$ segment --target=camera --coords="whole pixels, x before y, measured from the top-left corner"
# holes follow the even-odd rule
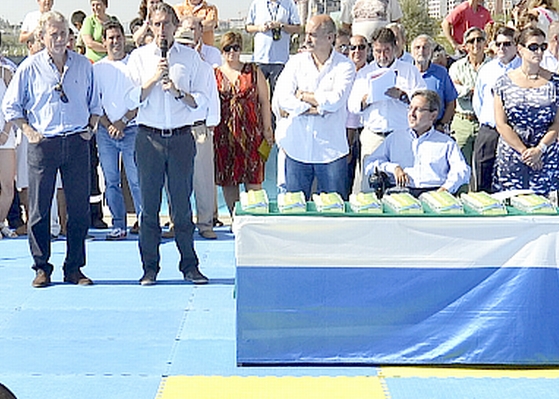
[[[274,41],[279,41],[281,38],[282,37],[281,28],[273,28],[272,31],[272,36]]]

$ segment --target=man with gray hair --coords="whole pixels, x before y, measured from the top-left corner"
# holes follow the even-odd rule
[[[472,102],[472,98],[479,69],[490,60],[485,54],[486,36],[485,32],[481,29],[477,27],[472,27],[465,32],[464,37],[464,47],[468,55],[452,64],[449,70],[449,74],[458,92],[456,111],[451,127],[453,135],[462,151],[467,162],[471,165],[474,141],[479,129],[479,123],[473,109]]]
[[[436,120],[440,107],[440,99],[434,90],[419,90],[412,94],[407,117],[409,126],[407,130],[395,132],[387,138],[373,154],[366,158],[364,166],[365,176],[369,177],[378,170],[388,174],[391,183],[397,186],[407,188],[413,196],[418,196],[425,191],[448,191],[453,194],[463,185],[469,182],[470,170],[454,140],[448,136],[436,130],[433,125]]]
[[[3,102],[3,110],[7,120],[15,123],[23,132],[29,140],[28,157],[29,173],[29,211],[28,234],[36,275],[33,281],[33,287],[44,287],[50,285],[54,267],[49,263],[50,253],[50,207],[54,192],[57,171],[60,170],[67,201],[68,224],[67,229],[67,252],[63,267],[65,283],[89,285],[93,282],[81,272],[80,268],[85,265],[85,241],[89,224],[90,155],[88,142],[102,112],[99,95],[95,87],[92,66],[86,58],[67,49],[69,26],[63,15],[54,11],[48,11],[41,16],[38,27],[41,41],[45,44],[45,50],[27,58],[17,70]]]
[[[432,63],[433,50],[435,46],[434,40],[428,35],[420,35],[412,41],[411,47],[415,65],[421,74],[426,84],[428,89],[435,91],[439,96],[441,100],[441,105],[437,119],[435,123],[435,128],[440,131],[446,133],[450,133],[450,122],[452,121],[455,111],[457,92],[446,68],[436,64]]]

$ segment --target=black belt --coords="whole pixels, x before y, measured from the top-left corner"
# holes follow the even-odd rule
[[[472,122],[477,122],[478,120],[476,115],[474,114],[476,113],[464,113],[456,112],[456,115],[461,118]]]
[[[151,134],[160,135],[158,136],[165,137],[170,137],[174,135],[180,135],[190,133],[191,129],[189,125],[171,129],[160,129],[144,125],[140,125],[141,128],[146,130]]]
[[[192,127],[197,127],[202,126],[206,124],[206,120],[199,120],[201,121],[197,121],[193,123]]]
[[[488,124],[484,124],[486,123],[482,124],[481,126],[491,130],[496,131],[496,128]]]
[[[393,131],[394,130],[388,130],[390,131],[386,131],[378,132],[374,131],[373,133],[377,134],[378,135],[382,135],[380,136],[386,137],[390,135]]]

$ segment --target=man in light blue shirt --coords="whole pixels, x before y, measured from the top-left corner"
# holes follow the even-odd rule
[[[28,156],[29,174],[29,216],[28,229],[31,252],[34,259],[33,268],[36,272],[33,287],[44,287],[50,285],[53,266],[49,263],[50,253],[50,211],[57,171],[60,170],[67,201],[68,224],[67,229],[67,252],[64,264],[64,281],[72,284],[89,285],[93,282],[81,272],[80,268],[85,265],[85,240],[90,220],[89,206],[90,172],[89,140],[91,136],[91,130],[102,113],[99,96],[95,87],[91,65],[86,58],[67,49],[68,23],[61,13],[50,11],[41,16],[38,28],[40,38],[46,49],[25,60],[15,74],[4,98],[3,109],[6,119],[15,123],[23,132],[29,140]]]
[[[412,95],[408,113],[409,129],[391,133],[373,154],[366,158],[364,166],[365,176],[369,177],[377,170],[387,173],[392,183],[400,187],[407,187],[413,195],[418,196],[423,192],[436,190],[456,193],[461,186],[468,183],[470,178],[470,168],[467,164],[456,142],[448,136],[434,129],[434,125],[440,108],[440,99],[436,92],[429,90],[418,90]]]
[[[297,8],[293,0],[254,0],[250,6],[246,22],[246,32],[255,34],[254,39],[254,48],[253,61],[257,63],[270,85],[271,94],[273,95],[277,79],[282,71],[285,64],[289,58],[289,50],[292,34],[299,33],[301,24]]]
[[[497,31],[495,45],[497,49],[496,58],[483,66],[478,73],[472,100],[472,106],[480,124],[480,128],[474,143],[473,158],[473,175],[472,190],[492,192],[492,183],[493,167],[496,156],[496,151],[499,135],[495,127],[494,103],[493,88],[498,78],[521,65],[514,42],[515,30],[508,27],[502,27]]]
[[[441,99],[441,108],[435,124],[435,128],[444,133],[450,134],[450,125],[455,113],[456,101],[458,94],[456,89],[446,69],[439,65],[432,63],[433,50],[435,46],[434,40],[429,35],[420,35],[412,41],[411,49],[414,59],[414,63],[422,75],[422,77],[426,84],[428,89],[435,91]]]

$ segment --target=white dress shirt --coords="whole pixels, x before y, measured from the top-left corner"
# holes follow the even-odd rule
[[[512,70],[520,67],[521,63],[520,57],[516,56],[512,61],[507,64],[503,64],[499,59],[495,59],[487,63],[479,70],[474,90],[472,101],[472,105],[475,113],[480,123],[495,128],[496,126],[494,110],[494,103],[493,88],[498,78]]]
[[[410,179],[410,188],[424,188],[443,187],[453,194],[464,184],[468,184],[471,171],[455,141],[447,135],[432,129],[419,136],[411,129],[395,132],[387,137],[377,150],[365,159],[364,168],[366,177],[372,174],[376,168],[388,174],[392,182],[395,183],[394,174],[396,167],[400,166]]]
[[[134,50],[131,54],[128,64],[130,75],[137,87],[129,91],[127,97],[129,109],[138,108],[137,123],[160,129],[173,129],[188,125],[191,120],[190,115],[193,109],[182,100],[175,99],[173,94],[163,91],[161,82],[157,83],[145,100],[141,103],[141,86],[155,75],[158,64],[161,57],[161,52],[154,42]],[[169,76],[177,88],[193,96],[198,107],[206,107],[209,98],[206,81],[204,77],[204,69],[205,65],[196,51],[188,47],[175,42],[168,51],[169,69]]]
[[[206,44],[202,44],[200,53],[202,60],[209,64],[214,68],[221,66],[223,62],[222,58],[221,53],[216,47],[207,45]]]
[[[307,163],[328,163],[336,160],[348,154],[348,146],[346,137],[347,101],[355,73],[354,64],[346,57],[332,50],[330,57],[319,71],[314,62],[311,53],[307,52],[294,55],[287,63],[277,82],[273,100],[273,109],[277,117],[276,139],[279,145],[291,159]],[[295,94],[297,90],[313,93],[318,104],[318,115],[308,115],[304,113],[312,106],[296,98]],[[288,118],[281,118],[280,109],[289,114]]]
[[[209,127],[214,127],[218,125],[220,121],[220,117],[221,109],[214,69],[208,62],[203,62],[200,68],[200,77],[204,82],[206,86],[206,91],[209,97],[206,106],[199,106],[191,111],[188,116],[187,124],[192,125],[196,122],[205,121],[205,125]]]
[[[550,72],[557,73],[559,68],[559,60],[547,49],[543,54],[542,61],[540,62],[540,66],[545,69],[549,70]]]
[[[369,81],[371,74],[381,68],[376,62],[372,62],[358,71],[351,92],[348,103],[349,112],[361,114],[363,126],[369,130],[375,132],[383,132],[399,130],[403,130],[408,128],[407,115],[408,105],[397,99],[388,98],[371,103],[368,107],[361,111],[361,104],[363,97],[369,93]],[[426,89],[427,87],[419,71],[414,65],[400,60],[395,60],[388,69],[396,72],[396,79],[395,86],[405,92],[410,96],[418,89]]]
[[[126,94],[135,86],[130,77],[128,69],[126,65],[130,56],[127,56],[121,60],[111,61],[106,57],[99,61],[93,64],[94,80],[100,94],[102,107],[104,111],[111,123],[117,121],[123,117],[129,110],[127,106]]]

